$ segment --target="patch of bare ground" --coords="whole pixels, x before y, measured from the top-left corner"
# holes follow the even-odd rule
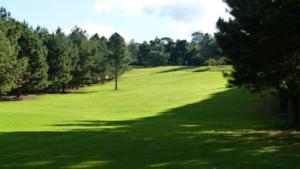
[[[295,130],[289,131],[274,130],[270,132],[269,135],[271,137],[291,137],[289,136],[300,138],[300,131]]]
[[[0,101],[5,102],[13,101],[28,100],[33,100],[37,98],[39,96],[35,95],[31,95],[27,94],[29,95],[23,95],[19,97],[11,95],[7,96],[2,96],[0,99]]]

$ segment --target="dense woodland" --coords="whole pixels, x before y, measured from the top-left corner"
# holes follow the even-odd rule
[[[226,76],[229,78],[229,83],[233,86],[245,87],[250,90],[255,92],[268,91],[277,96],[281,102],[282,112],[288,112],[290,119],[290,123],[295,126],[300,124],[300,44],[299,46],[300,38],[300,4],[299,0],[224,0],[230,7],[230,13],[233,17],[227,21],[220,19],[217,24],[219,31],[216,35],[217,40],[227,58],[229,64],[233,65],[234,71]]]
[[[77,89],[82,86],[98,83],[103,83],[107,80],[115,79],[134,65],[147,66],[180,65],[197,66],[209,64],[210,65],[225,64],[225,60],[222,56],[222,51],[218,46],[215,39],[212,35],[199,32],[193,33],[191,42],[184,40],[174,40],[170,38],[156,38],[148,42],[138,43],[133,40],[127,43],[117,32],[108,39],[97,34],[89,36],[85,30],[75,26],[68,36],[59,28],[54,32],[50,32],[45,28],[39,26],[35,29],[25,22],[16,21],[5,8],[1,8],[0,14],[0,97],[7,94],[19,96],[24,93],[55,92],[65,92],[66,89],[73,88]]]

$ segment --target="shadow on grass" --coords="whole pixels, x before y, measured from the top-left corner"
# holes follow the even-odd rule
[[[76,127],[76,130],[60,132],[22,132],[0,133],[0,169],[34,169],[38,168],[61,169],[74,169],[78,168],[87,169],[209,169],[215,168],[238,169],[250,169],[255,168],[272,169],[278,168],[291,169],[300,168],[300,153],[299,134],[279,134],[275,132],[271,132],[275,125],[271,123],[272,119],[267,119],[263,117],[256,117],[242,112],[252,111],[248,96],[236,88],[228,91],[214,95],[210,99],[166,111],[157,116],[137,120],[127,121],[75,121],[71,124],[56,124],[55,127]],[[109,129],[102,130],[103,127],[113,127]]]
[[[175,68],[174,68],[162,71],[156,73],[168,73],[180,71],[185,70],[192,69],[196,68],[193,66],[183,66]]]
[[[202,67],[193,71],[194,73],[198,73],[203,72],[210,71],[210,68]]]

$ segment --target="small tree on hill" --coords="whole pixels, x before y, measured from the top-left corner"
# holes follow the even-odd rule
[[[122,36],[117,33],[115,33],[110,37],[109,42],[110,57],[113,71],[115,80],[115,90],[118,90],[118,76],[126,69],[128,65],[128,61],[126,51],[127,47],[125,41]]]

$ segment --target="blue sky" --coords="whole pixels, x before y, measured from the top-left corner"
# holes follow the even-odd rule
[[[190,39],[191,32],[200,31],[212,33],[216,31],[215,24],[219,17],[228,18],[228,14],[225,12],[226,6],[221,0],[2,0],[0,5],[4,7],[11,12],[13,17],[19,20],[26,20],[30,25],[35,26],[40,25],[49,29],[50,31],[54,31],[57,27],[61,27],[67,34],[76,25],[87,30],[88,34],[98,33],[108,37],[114,32],[118,32],[124,36],[127,41],[134,39],[139,42],[152,39],[156,37],[170,37],[174,39]]]

